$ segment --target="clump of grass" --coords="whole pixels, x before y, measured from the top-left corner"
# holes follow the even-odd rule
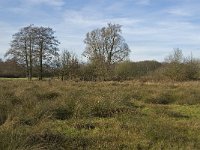
[[[96,128],[94,123],[90,122],[78,122],[76,123],[72,126],[75,126],[73,127],[79,130],[83,129],[88,130],[92,130]]]
[[[29,148],[34,148],[32,147],[39,149],[51,149],[49,150],[58,149],[64,149],[64,145],[66,140],[65,136],[59,133],[52,133],[52,132],[48,130],[47,132],[46,130],[41,133],[33,134],[27,137],[26,142],[26,147]]]
[[[118,114],[131,112],[134,111],[130,108],[125,106],[120,106],[117,101],[117,103],[114,103],[107,101],[104,101],[100,102],[94,106],[91,110],[90,114],[92,115],[90,116],[102,118],[107,118],[112,117]]]
[[[95,117],[105,118],[110,117],[114,116],[113,115],[114,109],[108,108],[107,106],[99,105],[97,106],[95,106],[91,111],[91,115]]]
[[[8,117],[7,110],[5,108],[1,108],[0,106],[0,126],[4,124],[6,121]]]
[[[24,143],[25,145],[25,140],[28,135],[27,134],[24,130],[14,129],[9,128],[7,129],[0,129],[0,149],[5,150],[23,150],[23,149],[25,150]]]
[[[26,117],[22,118],[19,120],[19,124],[24,125],[26,125],[31,126],[36,125],[37,121],[37,119],[35,118],[24,118]]]
[[[175,102],[175,100],[172,94],[168,92],[169,93],[162,93],[146,99],[145,102],[155,104],[161,104],[165,105],[170,104],[174,102]]]
[[[39,93],[36,95],[39,101],[40,100],[51,100],[56,99],[59,95],[59,93],[58,92],[50,91],[51,92]]]
[[[181,128],[175,127],[174,126],[169,124],[170,123],[163,124],[156,122],[158,123],[153,123],[149,126],[148,126],[146,134],[148,135],[153,142],[167,141],[171,143],[172,145],[176,142],[178,143],[182,143],[182,144],[188,141],[189,141],[186,130]]]
[[[161,115],[165,115],[169,117],[183,119],[184,118],[188,119],[189,117],[189,116],[173,110],[171,110],[167,107],[161,107],[159,108],[155,108],[156,110],[156,114]]]
[[[179,89],[181,90],[177,91],[176,96],[177,94],[177,103],[180,104],[184,104],[191,105],[200,104],[200,91],[195,89],[189,88],[187,90],[185,89]]]
[[[71,149],[95,149],[93,148],[95,147],[91,148],[91,145],[95,143],[95,140],[93,138],[81,136],[74,136],[76,137],[71,136],[67,136],[66,146],[67,144],[66,148]]]
[[[21,104],[21,103],[20,99],[16,96],[14,92],[5,92],[4,97],[6,101],[8,101],[13,105],[17,105]]]
[[[66,108],[58,108],[54,110],[53,109],[53,113],[52,117],[59,120],[64,120],[69,119],[73,117],[73,113],[75,113],[71,110]]]
[[[188,118],[190,117],[179,112],[172,111],[168,111],[167,114],[168,116],[176,118]]]

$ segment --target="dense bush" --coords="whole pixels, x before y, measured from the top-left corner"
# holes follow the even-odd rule
[[[182,58],[181,53],[180,56],[176,56],[170,55],[166,62],[161,63],[156,61],[144,61],[136,62],[126,61],[109,65],[97,59],[85,64],[77,63],[79,62],[75,63],[76,67],[71,67],[70,69],[66,66],[62,68],[45,65],[44,66],[43,76],[49,78],[55,77],[59,78],[63,80],[86,81],[109,81],[111,80],[116,81],[120,81],[137,79],[141,79],[146,81],[153,80],[169,80],[178,81],[195,80],[199,79],[200,75],[200,64],[198,60],[192,58],[190,59]],[[0,62],[0,77],[25,77],[24,68],[18,64],[9,61],[7,62]],[[37,78],[38,69],[37,65],[33,69],[33,76]]]
[[[161,63],[160,63],[156,61],[145,61],[137,62],[133,62],[125,61],[127,62],[123,62],[116,65],[115,68],[114,73],[115,71],[115,76],[119,79],[123,80],[130,79],[139,78],[143,76],[145,76],[155,71],[156,70],[161,67]]]
[[[179,81],[190,80],[194,80],[199,78],[199,74],[200,70],[199,61],[194,59],[192,57],[188,59],[189,58],[184,58],[184,57],[181,50],[179,49],[175,49],[173,53],[169,55],[166,59],[166,63],[163,69],[163,75],[172,80]]]
[[[167,64],[164,68],[164,76],[165,76],[170,79],[173,80],[178,81],[193,80],[198,79],[199,75],[199,68],[196,63],[191,63],[187,62],[189,63],[180,63],[182,64],[177,63],[173,63]]]

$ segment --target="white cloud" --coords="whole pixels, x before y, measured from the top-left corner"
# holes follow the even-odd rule
[[[192,16],[192,13],[185,9],[177,8],[172,8],[174,9],[170,9],[166,11],[168,13],[172,15],[186,17]]]
[[[61,50],[66,48],[77,53],[79,58],[85,47],[83,42],[86,33],[96,28],[100,28],[108,23],[117,23],[122,25],[122,34],[132,50],[130,58],[134,60],[154,59],[161,60],[174,48],[179,47],[187,54],[187,51],[193,51],[195,56],[200,56],[199,49],[200,51],[200,28],[198,22],[192,22],[194,15],[198,10],[192,5],[189,7],[180,5],[171,7],[164,7],[164,9],[156,8],[156,11],[151,8],[151,14],[148,10],[152,0],[131,0],[115,1],[110,5],[106,5],[108,0],[99,0],[91,1],[80,6],[82,7],[73,8],[63,7],[63,6],[66,1],[62,0],[20,0],[23,6],[15,7],[12,11],[19,14],[22,14],[25,19],[12,26],[9,24],[0,25],[1,30],[0,35],[6,38],[0,39],[0,57],[2,56],[2,52],[9,47],[8,43],[11,39],[12,34],[18,31],[18,29],[31,23],[39,25],[52,27],[56,32],[56,35],[61,43],[60,47]],[[44,11],[39,7],[33,7],[42,5],[53,7],[52,12]],[[137,5],[149,5],[148,8],[142,9]],[[136,7],[136,9],[130,10],[129,4]],[[63,8],[61,9],[53,9],[55,8]],[[19,17],[21,15],[15,15]],[[140,9],[139,11],[136,6]],[[32,16],[31,18],[27,16]],[[169,1],[173,0],[166,0]]]
[[[120,24],[124,26],[132,26],[142,21],[142,20],[132,18],[124,17],[105,17],[104,14],[100,14],[92,12],[80,11],[67,10],[66,12],[65,10],[64,19],[66,24],[73,24],[73,26],[81,26],[85,28],[86,27],[92,27],[96,26],[97,27],[101,27],[107,24],[108,23],[116,23]]]
[[[65,4],[64,0],[22,0],[20,1],[24,2],[29,5],[38,5],[43,4],[52,6],[59,7],[63,6]]]

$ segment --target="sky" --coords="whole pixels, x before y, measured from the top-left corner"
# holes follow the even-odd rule
[[[61,51],[67,49],[77,54],[80,59],[84,59],[85,58],[81,55],[85,48],[84,40],[86,33],[98,28],[105,26],[109,23],[118,24],[122,25],[122,35],[131,49],[130,60],[134,61],[149,60],[154,60],[163,61],[166,56],[173,51],[174,48],[181,48],[185,57],[192,53],[194,57],[200,58],[200,0],[0,0],[0,58],[3,58],[5,53],[9,48],[9,44],[12,39],[12,35],[20,30],[19,29],[32,24],[39,26],[51,27],[56,31],[55,35],[61,43],[59,47]]]

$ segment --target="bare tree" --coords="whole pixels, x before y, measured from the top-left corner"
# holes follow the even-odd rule
[[[169,63],[182,63],[184,59],[183,54],[181,49],[177,48],[175,48],[173,52],[174,53],[172,53],[165,58],[165,61]]]
[[[36,55],[39,60],[39,80],[42,80],[43,76],[43,63],[52,60],[53,57],[58,55],[58,48],[59,42],[54,35],[55,32],[50,28],[48,27],[35,27],[36,37]]]
[[[100,29],[96,29],[90,32],[88,32],[84,41],[85,45],[86,43],[86,48],[83,54],[85,56],[90,60],[99,59],[99,58],[107,64],[109,65],[114,63],[117,62],[123,61],[129,54],[130,52],[130,50],[127,43],[126,43],[124,39],[121,35],[121,25],[115,24],[111,24],[109,23],[107,27],[104,27]]]
[[[21,29],[20,30],[20,31],[14,34],[12,38],[14,39],[11,41],[10,48],[5,55],[5,57],[11,56],[12,58],[21,64],[25,64],[27,72],[27,76],[30,81],[32,78],[32,73],[33,59],[34,47],[35,35],[33,31],[33,25],[32,25],[25,27]]]
[[[12,40],[10,45],[11,47],[5,55],[5,57],[10,56],[14,59],[23,64],[25,64],[27,72],[27,76],[30,81],[32,78],[33,70],[33,66],[37,64],[41,65],[40,66],[40,70],[39,79],[42,80],[43,64],[43,62],[47,62],[51,60],[54,56],[58,55],[58,48],[59,43],[54,36],[54,31],[50,28],[40,27],[36,27],[32,25],[31,25],[21,29],[21,30],[13,35],[13,40]]]
[[[75,54],[70,52],[66,50],[64,50],[61,55],[60,58],[60,66],[61,78],[62,80],[66,79],[71,78],[71,79],[77,76],[79,67],[79,64],[78,59]]]
[[[71,56],[70,52],[69,52],[66,50],[64,50],[61,55],[60,58],[60,64],[61,78],[62,82],[64,80],[65,76],[68,76],[69,70],[69,68]]]

